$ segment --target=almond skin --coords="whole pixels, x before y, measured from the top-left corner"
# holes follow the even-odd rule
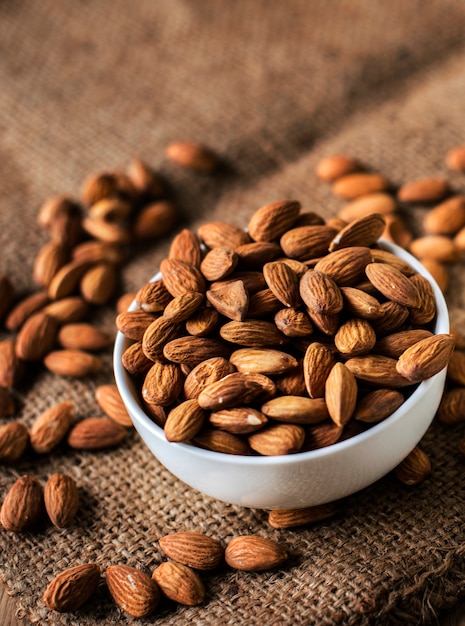
[[[235,455],[248,456],[252,454],[252,450],[246,441],[242,438],[232,433],[214,428],[204,428],[194,437],[193,442],[200,447],[215,452]]]
[[[420,295],[414,283],[397,269],[388,264],[380,263],[370,263],[366,268],[366,274],[371,283],[388,299],[408,307],[417,308],[421,305]]]
[[[228,374],[235,372],[234,364],[223,357],[214,357],[205,360],[200,363],[191,370],[187,376],[184,383],[184,394],[187,399],[197,398],[202,390],[210,384],[216,382]]]
[[[250,535],[234,537],[229,543],[225,551],[225,560],[229,566],[239,570],[250,571],[262,571],[275,568],[284,564],[288,557],[287,551],[281,543],[261,536]]]
[[[341,291],[333,279],[325,273],[314,270],[309,270],[300,278],[300,294],[304,302],[309,309],[318,313],[324,313],[330,315],[340,312],[343,306],[343,299]]]
[[[69,433],[67,439],[69,446],[75,449],[86,450],[94,450],[114,447],[120,444],[126,437],[126,430],[119,424],[104,417],[90,417],[84,419],[76,424]]]
[[[354,411],[357,397],[357,384],[353,373],[342,363],[338,362],[333,367],[330,372],[326,381],[325,390],[325,397],[327,408],[332,420],[339,426],[344,426],[350,419]]]
[[[168,292],[174,297],[193,291],[201,293],[205,293],[206,287],[205,279],[197,268],[193,265],[181,260],[180,259],[163,259],[160,265],[160,270],[162,274],[164,284]]]
[[[412,382],[418,382],[428,379],[440,371],[447,366],[454,347],[454,339],[452,335],[444,334],[439,334],[421,340],[405,350],[399,357],[396,368],[400,374]]]
[[[49,609],[63,613],[68,612],[74,612],[83,606],[90,598],[97,588],[100,578],[100,567],[94,563],[76,565],[61,572],[49,584],[42,597],[43,602]]]
[[[74,412],[74,408],[72,402],[66,401],[55,405],[44,411],[36,418],[30,430],[30,439],[32,447],[36,453],[43,454],[48,453],[52,450],[63,440],[70,428],[72,423]]]
[[[4,529],[14,532],[20,532],[29,530],[36,526],[40,520],[43,510],[43,492],[42,487],[36,478],[29,476],[22,476],[16,480],[9,490],[3,502],[0,512],[0,522]]]
[[[312,398],[324,397],[326,380],[335,362],[334,356],[331,350],[326,346],[318,342],[313,342],[308,347],[304,355],[303,370],[305,384],[308,394]]]
[[[33,314],[42,309],[45,305],[49,303],[49,298],[46,291],[38,291],[20,300],[10,311],[5,321],[5,327],[12,332],[18,331],[27,319]]]
[[[179,364],[156,361],[152,366],[145,376],[142,386],[142,396],[145,401],[154,404],[162,406],[168,406],[174,403],[180,395],[183,387],[184,379]]]
[[[152,613],[158,605],[160,600],[160,592],[157,583],[143,572],[133,567],[125,565],[114,565],[107,568],[106,573],[106,580],[108,588],[117,605],[124,611],[134,617],[146,617]]]
[[[346,247],[355,246],[370,246],[375,243],[382,234],[384,230],[386,222],[382,215],[374,213],[369,215],[361,217],[351,222],[341,229],[330,243],[329,248],[329,252]]]
[[[243,321],[246,317],[249,305],[249,295],[242,280],[238,280],[221,287],[209,290],[206,293],[208,301],[218,313],[232,320],[239,321]]]
[[[231,355],[229,361],[239,372],[246,373],[248,372],[259,373],[266,375],[279,375],[290,371],[297,367],[298,363],[297,359],[288,353],[268,348],[244,348],[235,351]]]
[[[70,525],[73,521],[79,507],[79,493],[76,483],[73,478],[65,474],[55,473],[49,477],[45,485],[44,492],[44,501],[46,510],[49,517],[54,526],[58,528],[64,528]]]
[[[179,531],[181,532],[172,533],[159,539],[159,544],[163,552],[171,559],[187,566],[200,570],[212,570],[219,566],[224,556],[224,549],[219,541],[207,535],[198,532],[186,531]]]
[[[164,595],[171,600],[187,606],[195,606],[203,602],[206,594],[204,585],[197,574],[190,568],[180,563],[170,562],[164,562],[159,565],[152,574],[152,578],[154,579]]]

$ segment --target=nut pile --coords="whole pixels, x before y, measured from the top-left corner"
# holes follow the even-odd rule
[[[141,397],[148,414],[164,429],[167,439],[176,442],[189,441],[208,449],[231,454],[282,455],[328,445],[381,421],[398,408],[419,382],[432,376],[446,366],[455,344],[452,335],[433,335],[432,328],[436,313],[434,293],[428,280],[414,271],[410,265],[376,244],[386,225],[382,215],[372,212],[340,227],[314,213],[302,212],[298,201],[284,201],[263,206],[251,216],[247,230],[222,222],[206,223],[195,233],[185,229],[174,238],[168,257],[160,263],[160,278],[144,285],[136,295],[137,310],[119,314],[116,326],[133,342],[123,355],[123,366],[140,381]]]

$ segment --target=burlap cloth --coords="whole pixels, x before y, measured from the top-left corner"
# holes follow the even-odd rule
[[[342,205],[313,174],[318,159],[337,150],[353,154],[397,183],[420,176],[447,174],[456,189],[464,191],[465,177],[445,172],[444,155],[449,148],[464,142],[465,61],[464,48],[465,5],[459,0],[397,1],[268,1],[98,0],[93,2],[0,0],[0,233],[1,271],[11,276],[18,292],[34,289],[31,277],[33,258],[47,236],[35,224],[38,205],[53,194],[65,192],[77,195],[88,172],[121,166],[137,154],[166,175],[185,220],[192,228],[211,219],[225,219],[244,226],[253,210],[266,203],[283,198],[298,198],[305,208],[330,216]],[[45,525],[37,533],[0,533],[0,574],[24,615],[34,623],[75,625],[127,623],[188,624],[428,624],[442,608],[455,604],[465,583],[464,545],[465,494],[464,465],[455,448],[461,430],[433,425],[421,444],[432,460],[434,473],[420,488],[406,488],[390,476],[345,501],[340,517],[308,529],[277,531],[268,526],[266,512],[231,506],[205,497],[179,482],[154,459],[134,432],[124,446],[112,452],[72,453],[65,446],[41,459],[28,456],[23,463],[0,471],[2,497],[17,475],[31,473],[43,481],[54,471],[66,471],[78,480],[83,502],[74,525],[65,531]],[[49,613],[39,599],[47,583],[61,570],[79,562],[96,561],[103,567],[121,562],[152,570],[163,558],[157,546],[157,537],[178,530],[202,530],[226,542],[235,534],[254,532],[286,542],[292,555],[289,568],[259,575],[224,570],[204,576],[209,600],[196,609],[163,605],[158,615],[146,621],[131,620],[116,608],[103,587],[92,604],[75,615]],[[69,381],[37,368],[18,391],[19,416],[29,425],[36,415],[56,401],[72,399],[79,417],[100,414],[93,395],[96,385],[112,381],[111,354],[107,351],[105,372],[91,380]],[[221,174],[212,178],[197,176],[166,161],[163,150],[168,141],[187,138],[204,142],[221,154],[226,164]],[[152,275],[168,250],[170,236],[135,258],[125,269],[123,290],[133,291]],[[463,330],[463,264],[455,265],[448,295],[453,323]],[[114,330],[114,310],[109,308],[99,319]],[[412,212],[413,226],[417,225],[422,209]]]

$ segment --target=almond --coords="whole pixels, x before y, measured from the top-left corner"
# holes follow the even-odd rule
[[[50,241],[43,245],[37,254],[34,261],[33,272],[33,277],[36,283],[47,288],[51,281],[60,268],[67,263],[69,255],[67,248],[60,244],[53,241]]]
[[[407,485],[417,485],[424,481],[431,471],[431,463],[425,452],[418,447],[415,447],[401,463],[395,468],[394,472],[397,478],[403,483]]]
[[[278,375],[289,371],[297,367],[298,363],[297,359],[288,353],[268,348],[243,348],[232,353],[229,360],[232,365],[240,372],[246,373],[248,372],[259,373],[267,375]]]
[[[334,154],[324,158],[319,161],[316,167],[316,173],[317,177],[324,181],[331,182],[341,177],[351,173],[359,171],[363,169],[358,160],[350,156],[342,154]]]
[[[202,306],[188,318],[185,323],[187,332],[191,335],[201,337],[207,336],[215,330],[219,325],[221,321],[220,314],[213,307],[207,306]]]
[[[280,237],[280,245],[286,255],[291,258],[305,261],[322,256],[327,252],[329,244],[337,233],[336,229],[323,225],[312,225],[308,226],[302,226],[288,230]]]
[[[136,295],[136,292],[129,292],[120,296],[117,300],[116,304],[116,308],[117,314],[123,313],[128,311],[134,303]]]
[[[247,315],[251,318],[262,318],[278,312],[282,306],[281,302],[276,298],[271,289],[263,289],[250,296],[249,301],[248,311]]]
[[[340,325],[334,337],[334,342],[337,349],[343,356],[356,356],[370,352],[373,348],[376,342],[376,334],[369,322],[361,318],[350,318]]]
[[[83,236],[82,219],[80,212],[59,213],[49,226],[51,241],[68,250],[72,248],[80,242]]]
[[[202,242],[210,249],[217,247],[226,247],[234,250],[238,247],[251,241],[250,237],[245,230],[237,226],[224,222],[218,221],[201,225],[198,230],[198,235]]]
[[[267,284],[277,299],[287,307],[298,307],[301,303],[299,292],[299,282],[296,274],[291,267],[286,264],[279,261],[266,263],[263,267],[263,273]]]
[[[306,313],[291,307],[290,308],[282,309],[275,314],[274,319],[277,328],[287,337],[293,338],[298,337],[306,337],[313,333],[313,326],[309,317]]]
[[[303,301],[309,309],[318,313],[323,313],[331,315],[340,312],[343,306],[343,301],[342,294],[339,288],[332,278],[326,274],[322,272],[314,270],[309,270],[300,278],[300,293]]]
[[[382,192],[375,192],[358,197],[347,204],[338,212],[338,217],[348,223],[356,219],[375,213],[385,216],[394,212],[397,208],[397,204],[395,199],[392,195]]]
[[[46,200],[39,209],[37,220],[38,224],[42,227],[50,227],[53,222],[60,214],[66,214],[75,213],[80,211],[80,207],[73,199],[63,195],[58,195]]]
[[[432,336],[432,332],[424,329],[412,329],[401,331],[388,335],[377,341],[374,350],[376,354],[387,356],[393,358],[397,358],[408,348],[422,339]]]
[[[0,522],[4,529],[14,532],[20,532],[31,529],[37,525],[42,514],[43,508],[43,492],[42,487],[36,478],[29,476],[22,476],[16,480],[7,493],[0,510]]]
[[[49,517],[54,526],[58,528],[64,528],[71,525],[78,510],[79,506],[79,493],[76,483],[72,477],[65,474],[55,473],[50,476],[45,484],[44,493],[44,501],[46,510]]]
[[[209,290],[206,293],[207,299],[217,312],[224,316],[236,321],[240,321],[244,320],[248,312],[249,300],[249,295],[242,280],[237,280],[222,287]]]
[[[52,317],[56,320],[58,324],[62,324],[76,322],[82,320],[88,312],[89,308],[89,304],[83,300],[80,296],[71,296],[51,303],[44,307],[43,312]]]
[[[311,398],[319,398],[324,397],[326,380],[335,362],[333,352],[326,346],[318,342],[313,342],[308,347],[305,353],[303,363],[303,371],[306,389]]]
[[[122,356],[122,363],[124,368],[131,374],[135,376],[145,376],[145,375],[153,365],[153,361],[144,354],[142,347],[142,342],[135,342],[128,347],[124,352]]]
[[[262,320],[250,320],[228,322],[220,328],[219,334],[225,341],[252,348],[261,348],[281,345],[289,341],[276,327],[273,323]]]
[[[228,454],[246,456],[251,455],[252,451],[247,442],[242,438],[231,433],[215,428],[203,428],[192,441],[198,446],[205,449],[223,454]]]
[[[98,351],[103,350],[113,343],[113,337],[108,333],[88,323],[72,323],[63,325],[58,332],[58,341],[61,346],[66,349],[73,349],[93,351]]]
[[[124,254],[119,245],[106,243],[95,240],[91,240],[80,243],[72,251],[72,256],[73,260],[91,263],[100,263],[104,262],[119,265],[123,263],[124,259]]]
[[[27,319],[21,328],[16,339],[15,349],[17,357],[24,361],[37,361],[41,359],[51,351],[55,343],[58,328],[55,318],[41,311],[34,314]]]
[[[126,427],[132,426],[132,421],[125,406],[118,389],[116,385],[112,384],[105,384],[97,387],[95,393],[95,397],[99,406],[108,417],[119,424]]]
[[[282,566],[288,558],[287,552],[284,546],[280,543],[271,539],[259,536],[251,535],[234,537],[229,543],[225,551],[225,559],[227,564],[235,569],[249,571],[262,571]]]
[[[282,256],[283,252],[281,248],[277,243],[258,241],[238,246],[235,250],[240,267],[250,269],[261,269],[265,263],[276,259]]]
[[[224,556],[224,549],[219,541],[209,536],[199,532],[185,531],[181,531],[163,536],[159,540],[159,545],[162,550],[169,558],[182,564],[200,570],[212,570],[219,566]]]
[[[233,272],[238,262],[238,258],[234,250],[226,247],[217,247],[208,251],[201,262],[200,266],[200,270],[206,279],[211,281],[221,280]]]
[[[12,332],[18,331],[29,317],[43,308],[47,304],[49,303],[49,298],[46,291],[38,291],[20,300],[10,311],[5,321],[5,327]]]
[[[465,388],[457,387],[446,391],[443,396],[438,411],[438,418],[441,423],[448,425],[453,425],[461,423],[465,421]]]
[[[0,426],[0,463],[13,463],[20,459],[27,447],[29,442],[29,432],[25,425],[21,422],[15,421]]]
[[[249,444],[254,451],[262,455],[266,456],[285,455],[299,452],[303,445],[305,437],[305,430],[300,425],[283,423],[266,427],[248,436],[248,440]]]
[[[329,417],[328,409],[324,398],[310,398],[298,396],[283,395],[272,399],[261,406],[261,412],[267,417],[276,421],[281,422],[306,425],[321,422]]]
[[[443,294],[446,290],[448,285],[449,279],[448,272],[443,263],[436,261],[432,259],[423,258],[421,261],[424,268],[429,272],[432,277],[436,282]]]
[[[380,309],[380,302],[373,296],[361,290],[354,287],[342,287],[341,291],[343,299],[343,308],[349,313],[358,317],[369,320],[376,319],[382,316],[382,312]]]
[[[179,404],[169,412],[164,427],[165,435],[168,441],[177,442],[188,441],[194,437],[203,426],[206,416],[206,411],[200,407],[197,399],[189,399]]]
[[[236,407],[238,408],[224,409],[210,413],[209,419],[209,423],[215,427],[233,434],[249,434],[258,430],[268,421],[265,415],[261,412],[250,407]]]
[[[142,396],[145,401],[154,404],[162,406],[168,406],[177,401],[183,387],[184,379],[179,366],[174,363],[166,363],[159,361],[155,361],[147,373],[142,386]]]
[[[264,393],[263,381],[268,380],[274,389],[273,383],[265,377],[257,374],[253,375],[234,372],[213,383],[203,388],[198,397],[199,404],[202,408],[213,411],[228,408],[234,408],[244,404],[248,404],[260,397]]]
[[[130,163],[127,170],[129,178],[136,189],[143,195],[149,197],[157,197],[162,195],[164,191],[164,185],[162,180],[160,177],[149,165],[139,158],[135,158]]]
[[[386,222],[381,214],[374,213],[369,215],[361,217],[352,221],[339,231],[330,243],[328,248],[330,252],[343,248],[353,246],[364,246],[368,247],[375,243],[382,234],[384,230]]]
[[[412,241],[410,245],[410,251],[413,255],[421,260],[425,259],[429,259],[444,263],[459,261],[461,255],[460,250],[456,245],[454,240],[444,235],[426,235]]]
[[[454,347],[454,340],[452,335],[444,334],[438,334],[421,340],[405,350],[400,356],[398,360],[396,370],[403,376],[412,382],[418,382],[428,379],[443,369],[447,366]]]
[[[320,313],[310,309],[307,309],[308,314],[311,321],[318,330],[327,335],[331,336],[335,335],[340,324],[340,315],[336,313],[337,314],[332,314]]]
[[[454,350],[451,355],[448,363],[447,376],[449,380],[461,386],[465,386],[465,352]]]
[[[167,290],[162,280],[154,280],[143,285],[136,293],[135,300],[139,308],[148,313],[157,313],[162,312],[169,302],[172,297]]]
[[[337,443],[341,437],[345,427],[338,426],[331,420],[313,425],[307,428],[305,439],[302,451],[306,451],[318,449]]]
[[[197,311],[204,301],[204,294],[195,292],[188,292],[172,299],[166,306],[163,312],[163,317],[171,322],[178,323],[186,320]]]
[[[82,277],[80,283],[80,291],[85,301],[93,305],[101,306],[107,303],[114,293],[117,285],[118,277],[114,264],[103,262],[95,265],[87,270]]]
[[[69,401],[65,401],[57,404],[45,410],[36,418],[31,427],[30,432],[30,438],[32,447],[36,453],[42,454],[47,453],[54,449],[64,438],[71,427],[74,411],[73,403]]]
[[[96,564],[90,563],[73,566],[59,573],[49,584],[42,597],[43,602],[49,609],[63,613],[76,611],[84,605],[90,598],[97,588],[100,577],[100,567]]]
[[[389,386],[395,388],[411,385],[412,381],[408,379],[398,372],[396,367],[398,360],[379,355],[363,355],[365,356],[352,357],[345,362],[345,366],[352,372],[357,379],[381,387]]]
[[[389,182],[385,177],[376,173],[357,172],[348,174],[337,179],[332,186],[332,190],[335,194],[347,199],[353,199],[357,198],[378,192],[386,191],[389,187]]]
[[[194,367],[187,376],[184,383],[184,394],[187,399],[197,398],[202,390],[209,385],[221,379],[225,376],[234,372],[235,368],[233,363],[222,357],[213,357],[204,360]]]
[[[163,259],[160,265],[160,270],[162,274],[164,284],[168,292],[174,297],[192,291],[204,293],[206,289],[205,280],[198,269],[193,265],[177,259]]]
[[[91,174],[85,179],[81,193],[84,204],[90,206],[102,199],[116,195],[118,191],[118,183],[116,175],[111,172],[96,172]]]
[[[413,238],[413,235],[404,220],[398,214],[384,214],[385,227],[381,235],[381,237],[391,242],[396,244],[405,249],[408,249]]]
[[[67,441],[69,446],[75,449],[86,450],[94,450],[114,447],[120,444],[126,437],[126,430],[119,424],[104,417],[90,417],[82,420],[75,425],[68,434]]]
[[[432,203],[437,202],[445,198],[450,192],[450,187],[447,181],[442,178],[425,178],[403,184],[399,189],[397,195],[399,201],[410,203]]]
[[[259,242],[272,242],[277,239],[292,227],[299,214],[301,206],[299,202],[295,201],[279,201],[263,206],[254,213],[249,221],[248,227],[248,231],[253,240]]]
[[[125,612],[134,617],[147,617],[155,610],[159,603],[160,599],[160,592],[157,583],[143,572],[133,567],[125,565],[114,565],[107,568],[106,573],[106,580],[109,591],[117,605]]]
[[[51,300],[57,300],[70,296],[78,290],[78,286],[83,276],[89,267],[89,263],[87,261],[77,260],[72,260],[61,267],[51,280],[48,286],[48,294]]]
[[[199,268],[201,263],[202,255],[200,247],[200,241],[197,235],[189,229],[183,229],[174,237],[171,243],[169,253],[169,258],[176,259],[186,262]]]
[[[152,574],[152,578],[154,579],[164,595],[171,600],[187,606],[195,606],[203,602],[206,594],[204,585],[197,574],[193,570],[182,564],[173,562],[164,562],[159,565]]]
[[[423,220],[423,227],[426,232],[430,234],[454,236],[465,224],[465,196],[460,195],[449,198],[429,211],[425,216]]]
[[[247,271],[235,271],[225,279],[221,281],[215,281],[210,284],[210,290],[216,290],[225,288],[237,281],[242,281],[247,292],[251,295],[267,287],[262,271],[255,271],[249,270]]]
[[[165,151],[167,156],[170,160],[183,167],[202,173],[211,173],[218,167],[218,160],[215,154],[208,148],[201,144],[189,141],[176,141],[168,145]]]
[[[447,153],[446,157],[446,161],[447,167],[453,170],[463,171],[465,168],[465,146],[458,146],[450,149]]]
[[[388,264],[382,263],[369,263],[366,268],[366,274],[371,283],[388,299],[398,303],[407,307],[418,308],[421,304],[420,295],[415,285],[412,281],[396,268]]]
[[[325,386],[325,398],[328,412],[336,425],[343,426],[348,422],[354,412],[357,396],[357,384],[353,373],[342,363],[337,362],[332,368],[327,378]]]
[[[101,370],[103,365],[102,360],[98,357],[81,350],[71,349],[58,350],[53,351],[46,355],[43,362],[47,369],[56,374],[63,376],[67,376],[75,378],[80,378],[97,373]]]
[[[360,400],[357,404],[353,416],[353,418],[365,423],[376,423],[381,421],[393,413],[401,406],[404,401],[404,396],[399,391],[391,389],[378,389],[369,393]]]
[[[140,336],[137,332],[138,339],[142,339],[142,349],[147,358],[155,361],[162,357],[165,344],[178,336],[181,328],[180,324],[163,317],[152,319]],[[125,335],[133,339],[137,339],[135,332],[130,335],[123,331]],[[117,317],[117,327],[119,322],[121,315]],[[145,320],[141,318],[143,325],[145,325]],[[142,331],[142,324],[140,329]]]
[[[410,322],[416,325],[422,325],[432,321],[436,314],[436,301],[433,288],[430,282],[423,276],[419,274],[415,274],[410,279],[415,286],[420,296],[420,307],[411,310],[409,314]]]
[[[173,229],[178,218],[178,213],[172,202],[166,201],[156,201],[143,206],[136,215],[133,225],[133,234],[136,240],[142,241],[146,240],[155,239],[161,237]]]
[[[214,338],[184,336],[167,342],[164,347],[163,352],[164,357],[172,362],[194,367],[204,360],[217,356],[226,357],[231,353],[231,349],[226,343]]]
[[[371,253],[370,249],[362,246],[353,246],[355,247],[345,248],[332,252],[328,254],[316,263],[313,270],[321,272],[330,276],[339,287],[350,286],[354,286],[363,279],[366,265],[371,262]]]
[[[318,522],[324,521],[333,517],[337,514],[338,510],[334,502],[300,509],[278,509],[270,511],[268,518],[268,523],[274,528],[280,529],[287,528],[292,528],[314,524]]]
[[[378,248],[374,248],[370,250],[371,254],[371,261],[374,263],[382,263],[387,264],[392,266],[398,270],[406,276],[411,276],[415,273],[413,269],[409,263],[392,253],[382,249]]]
[[[16,341],[13,339],[5,339],[0,342],[0,386],[9,389],[15,386],[22,376],[24,372],[24,363],[17,357],[15,345]]]

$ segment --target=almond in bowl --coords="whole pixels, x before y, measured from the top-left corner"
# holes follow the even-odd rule
[[[167,260],[161,262],[160,271],[140,289],[129,310],[118,315],[114,360],[115,378],[122,398],[138,432],[151,451],[174,475],[198,490],[223,501],[254,508],[295,509],[331,502],[364,488],[395,468],[415,447],[431,423],[442,396],[447,365],[454,346],[445,302],[439,287],[418,260],[395,245],[380,238],[386,224],[381,214],[370,214],[337,227],[314,213],[303,212],[298,201],[281,201],[259,208],[244,229],[220,222],[204,225],[195,233],[185,229],[174,238]]]

